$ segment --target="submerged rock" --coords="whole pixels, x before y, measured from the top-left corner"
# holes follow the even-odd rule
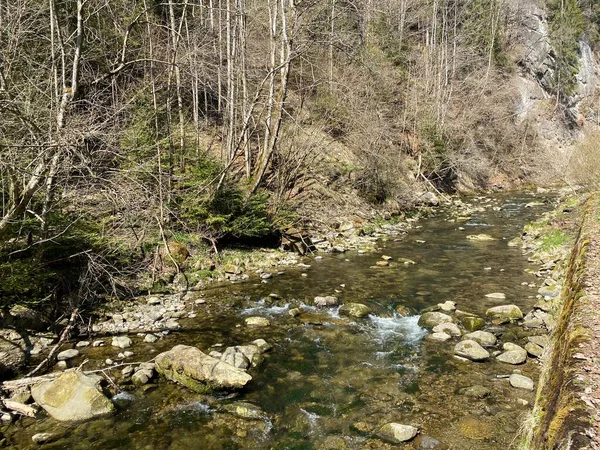
[[[357,303],[345,303],[339,310],[340,314],[348,315],[353,317],[360,318],[366,317],[370,312],[369,307],[363,304]]]
[[[223,409],[231,414],[235,416],[243,419],[260,420],[268,420],[268,416],[257,406],[251,403],[247,402],[236,402],[238,403],[229,404],[224,406]]]
[[[448,334],[448,335],[457,337],[462,335],[462,333],[458,326],[452,323],[444,323],[437,325],[433,328],[433,332],[436,333],[440,333],[440,332]]]
[[[446,314],[439,312],[426,312],[421,315],[418,322],[418,325],[427,328],[432,328],[436,326],[444,323],[448,323],[452,322],[452,317]]]
[[[155,360],[156,370],[168,379],[179,383],[199,393],[204,393],[216,388],[242,388],[253,378],[244,371],[229,364],[207,355],[195,347],[181,345],[177,345],[169,351],[159,354]]]
[[[458,356],[474,361],[482,361],[486,359],[490,356],[489,352],[483,348],[480,344],[475,341],[471,340],[465,340],[457,343],[454,349],[454,353]]]
[[[389,423],[384,425],[379,429],[377,434],[383,439],[393,443],[400,443],[409,441],[415,437],[418,432],[417,428],[409,425],[405,425],[397,423]]]
[[[246,325],[251,326],[263,327],[267,327],[271,325],[271,323],[267,318],[261,317],[249,317],[245,319],[245,321]]]
[[[463,388],[458,391],[459,394],[474,398],[482,399],[489,396],[492,392],[487,388],[480,385],[476,385],[464,388]]]
[[[495,241],[496,239],[491,236],[487,234],[478,234],[476,235],[470,235],[466,236],[467,239],[475,241]]]
[[[52,380],[35,385],[32,389],[32,395],[36,402],[54,418],[61,421],[75,421],[88,419],[113,412],[114,407],[110,400],[101,392],[98,378],[90,377],[79,371],[69,371]]]

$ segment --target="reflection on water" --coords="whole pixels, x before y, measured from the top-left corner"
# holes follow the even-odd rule
[[[133,348],[140,361],[181,342],[208,351],[216,344],[235,345],[263,338],[274,346],[263,364],[251,372],[254,378],[249,388],[235,398],[205,398],[163,381],[155,390],[116,394],[117,415],[75,426],[59,424],[50,419],[21,421],[15,433],[9,431],[9,442],[20,448],[31,447],[31,435],[52,430],[64,436],[45,448],[101,449],[337,449],[388,448],[369,432],[389,421],[416,425],[425,433],[455,449],[505,449],[513,442],[524,409],[516,399],[534,400],[530,392],[515,392],[499,375],[510,374],[513,368],[494,362],[481,364],[457,362],[451,355],[455,340],[443,344],[425,341],[426,331],[417,325],[418,316],[400,317],[394,312],[400,304],[418,310],[448,300],[455,301],[459,309],[481,314],[489,307],[513,302],[526,311],[534,302],[535,290],[521,284],[535,279],[524,272],[528,262],[519,249],[510,248],[505,244],[520,233],[522,226],[545,210],[523,207],[533,196],[521,194],[497,197],[482,204],[490,206],[463,222],[453,220],[443,209],[436,216],[422,221],[418,229],[409,230],[402,240],[382,240],[376,254],[349,253],[305,260],[311,268],[292,270],[265,283],[255,282],[211,289],[196,318],[182,322],[186,329],[152,345],[138,342]],[[339,309],[315,310],[306,301],[318,295],[335,295],[342,301],[368,304],[372,314],[362,320],[339,316]],[[261,408],[267,418],[255,420],[237,418],[225,412],[223,406],[239,399]],[[245,327],[242,320],[249,315],[269,317],[272,327],[259,329]],[[483,385],[491,394],[483,399],[458,394],[464,387]],[[478,421],[483,425],[491,424],[493,433],[483,436],[465,427]],[[482,242],[466,240],[466,234],[487,233],[497,240]],[[518,369],[537,379],[537,366],[530,361]],[[391,266],[373,268],[383,254],[393,257]],[[507,300],[485,298],[489,292],[504,292]],[[302,315],[297,319],[288,314],[291,308],[300,308]],[[416,264],[403,264],[403,258],[413,260]]]

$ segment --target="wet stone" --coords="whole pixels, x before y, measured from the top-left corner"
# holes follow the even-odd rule
[[[78,350],[74,349],[68,349],[70,350],[65,350],[61,352],[57,355],[57,360],[60,361],[66,361],[70,359],[72,359],[78,356],[80,352]]]
[[[528,342],[525,346],[525,350],[526,350],[528,354],[534,357],[539,358],[542,356],[544,349],[540,346],[531,342]]]
[[[490,356],[488,351],[485,350],[480,344],[475,341],[471,340],[465,340],[457,343],[454,349],[454,353],[458,356],[468,359],[472,361],[481,361],[486,360]]]
[[[518,374],[512,374],[509,378],[509,382],[512,387],[533,391],[534,387],[534,383],[532,379],[528,377]]]
[[[491,391],[487,388],[483,386],[479,385],[470,386],[465,388],[459,389],[458,393],[465,396],[480,399],[487,397],[491,394]]]
[[[467,331],[475,331],[480,329],[484,327],[485,325],[485,320],[479,317],[473,316],[465,316],[460,319],[462,324]]]
[[[489,332],[481,331],[474,331],[463,336],[463,339],[468,340],[472,340],[478,342],[481,346],[486,347],[492,347],[496,345],[497,341],[496,336]]]
[[[122,348],[127,348],[131,346],[132,344],[132,340],[127,336],[114,336],[112,340],[111,345],[114,347]]]
[[[439,333],[440,332],[448,334],[448,335],[457,337],[462,335],[462,333],[458,326],[452,323],[444,323],[437,325],[431,330],[435,333]]]
[[[267,318],[261,317],[249,317],[245,319],[245,321],[246,325],[250,326],[263,327],[267,327],[271,325],[271,323]]]
[[[432,328],[440,324],[452,322],[452,317],[446,314],[439,312],[431,311],[433,312],[426,312],[422,314],[418,321],[418,325],[427,328]]]
[[[377,434],[383,439],[393,443],[400,443],[409,441],[415,437],[418,432],[417,428],[409,425],[405,425],[397,423],[388,423],[380,428]]]
[[[450,340],[452,337],[448,334],[444,332],[435,332],[435,333],[428,335],[427,338],[428,340],[438,342],[444,342]]]

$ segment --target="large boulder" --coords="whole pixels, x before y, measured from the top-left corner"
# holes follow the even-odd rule
[[[225,362],[207,355],[195,347],[181,345],[177,345],[169,351],[160,354],[155,358],[156,371],[168,379],[181,384],[196,392],[202,393],[221,388],[242,388],[253,378],[244,371]]]
[[[457,343],[454,349],[454,353],[458,356],[474,361],[481,361],[486,360],[490,356],[488,351],[483,348],[480,344],[475,341],[471,340],[465,340]]]
[[[440,312],[433,311],[431,312],[426,312],[421,315],[417,324],[422,327],[431,329],[436,326],[442,324],[446,323],[450,323],[453,321],[451,316]]]
[[[61,421],[76,421],[88,419],[113,412],[114,407],[110,400],[103,394],[100,388],[100,380],[95,377],[90,377],[77,370],[64,373],[53,380],[34,385],[31,391],[34,399],[46,412],[54,418]]]

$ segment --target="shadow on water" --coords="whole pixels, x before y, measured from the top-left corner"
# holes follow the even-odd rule
[[[522,193],[471,201],[488,207],[460,223],[443,209],[406,233],[401,240],[382,240],[376,254],[327,255],[320,259],[305,258],[311,268],[291,270],[264,283],[251,282],[208,290],[208,310],[185,323],[185,331],[172,334],[152,346],[140,344],[135,350],[140,359],[179,343],[193,345],[209,352],[214,344],[236,345],[261,337],[275,346],[259,369],[252,370],[253,382],[237,399],[258,404],[270,420],[243,420],[221,412],[221,400],[208,406],[204,399],[172,384],[160,381],[157,390],[124,394],[117,402],[118,412],[115,416],[73,426],[60,425],[50,419],[22,422],[9,441],[19,448],[29,448],[32,433],[54,431],[65,436],[45,448],[168,449],[265,449],[386,448],[380,440],[377,448],[368,443],[370,431],[389,421],[418,425],[423,432],[457,449],[506,449],[514,438],[523,409],[516,399],[533,400],[532,393],[512,391],[507,382],[496,377],[510,373],[514,369],[492,361],[484,364],[458,362],[451,356],[455,340],[440,344],[424,340],[427,332],[417,325],[418,317],[399,317],[394,311],[399,304],[417,310],[448,300],[456,301],[460,309],[481,314],[489,307],[512,302],[527,310],[533,305],[536,291],[521,284],[535,279],[523,271],[529,264],[520,249],[507,247],[507,241],[519,235],[524,224],[540,215],[545,208],[525,208],[534,196]],[[339,316],[337,309],[317,311],[306,305],[316,295],[334,295],[344,302],[360,302],[369,306],[372,313],[368,318],[352,320]],[[273,326],[256,330],[239,325],[250,315],[269,317]],[[463,387],[482,386],[490,393],[480,398],[461,395]],[[466,240],[467,234],[489,233],[496,240],[483,242]],[[529,362],[519,367],[523,373],[537,378],[536,364]],[[390,267],[373,268],[385,253],[393,258]],[[299,319],[289,316],[289,309],[300,305],[306,311]],[[491,292],[504,292],[507,300],[500,301],[484,297]],[[404,259],[414,260],[415,264],[404,264]],[[281,299],[267,297],[275,292]],[[484,433],[490,426],[494,433]]]

